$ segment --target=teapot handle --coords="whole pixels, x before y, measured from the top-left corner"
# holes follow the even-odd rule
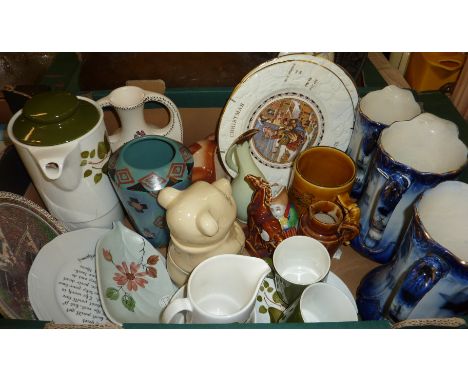
[[[169,303],[166,307],[162,314],[161,319],[161,323],[170,323],[178,313],[180,313],[184,311],[188,311],[192,312],[193,310],[192,306],[188,298],[179,298],[181,299],[176,299]]]
[[[158,135],[162,135],[164,136],[168,135],[171,131],[175,129],[180,135],[180,143],[183,139],[183,135],[181,117],[179,112],[175,104],[167,97],[159,93],[153,92],[144,91],[145,96],[144,98],[144,102],[157,102],[162,104],[168,109],[170,117],[169,123],[165,127],[155,129],[158,131]]]

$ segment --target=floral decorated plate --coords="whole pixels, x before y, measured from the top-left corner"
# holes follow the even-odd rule
[[[28,290],[30,301],[35,313],[40,320],[49,321],[59,324],[107,324],[108,321],[101,307],[96,281],[95,260],[95,247],[98,240],[110,230],[95,228],[88,228],[64,233],[51,241],[40,250],[33,263],[28,275]]]
[[[354,106],[352,98],[342,80],[331,70],[316,62],[301,60],[286,60],[260,68],[249,76],[234,89],[224,109],[220,122],[218,134],[218,141],[221,158],[229,174],[234,177],[236,173],[226,165],[226,153],[237,137],[248,130],[259,129],[250,141],[250,153],[255,163],[269,182],[287,187],[294,160],[300,152],[310,147],[319,145],[330,146],[346,151],[351,137],[354,124]]]
[[[41,207],[22,196],[7,192],[0,192],[0,314],[6,318],[15,319],[36,319],[28,297],[28,288],[27,281],[28,273],[33,262],[42,247],[62,233],[66,232],[66,228]]]
[[[280,297],[276,290],[274,278],[273,274],[271,273],[265,277],[258,293],[253,313],[250,321],[253,323],[276,323],[280,317],[286,306]],[[354,298],[351,292],[343,281],[337,276],[333,272],[329,272],[324,282],[334,285],[347,295],[355,307],[357,313],[357,306]],[[175,293],[171,300],[185,297],[186,293],[186,286],[184,285]],[[173,323],[178,324],[185,324],[185,315],[181,313],[178,313],[173,320]]]
[[[315,62],[334,72],[344,84],[352,100],[354,108],[357,106],[359,99],[356,86],[353,80],[347,72],[341,67],[328,59],[308,53],[289,53],[265,62],[250,71],[240,82],[243,82],[257,71],[267,66],[280,62],[294,60],[301,60]]]
[[[142,236],[127,228],[121,222],[116,222],[113,229],[103,236],[96,246],[96,268],[99,293],[102,305],[106,315],[114,323],[121,325],[125,323],[159,323],[161,312],[177,289],[171,280],[167,272],[163,255],[158,251]]]

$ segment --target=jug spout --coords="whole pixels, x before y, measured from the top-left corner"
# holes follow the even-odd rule
[[[254,257],[238,255],[220,255],[228,262],[230,262],[230,267],[232,274],[236,276],[239,280],[242,280],[242,284],[247,296],[250,296],[250,301],[253,301],[257,295],[263,280],[271,271],[270,267],[263,259]]]

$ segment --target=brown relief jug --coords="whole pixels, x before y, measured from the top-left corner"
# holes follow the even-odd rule
[[[311,237],[321,242],[328,250],[330,257],[332,257],[342,243],[347,244],[359,233],[359,218],[356,220],[350,213],[346,212],[336,203],[329,201],[319,201],[310,205],[308,209],[302,214],[299,220],[298,234]]]

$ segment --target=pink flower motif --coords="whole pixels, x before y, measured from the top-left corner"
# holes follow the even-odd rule
[[[106,249],[103,248],[103,257],[108,261],[112,261],[112,256],[110,250]]]
[[[137,291],[138,287],[144,288],[148,281],[143,278],[147,275],[145,272],[138,272],[140,265],[133,262],[130,265],[130,270],[127,265],[126,262],[122,262],[122,265],[116,265],[116,267],[120,273],[115,273],[113,279],[117,284],[122,286],[126,284],[128,291],[133,291],[131,290]]]

